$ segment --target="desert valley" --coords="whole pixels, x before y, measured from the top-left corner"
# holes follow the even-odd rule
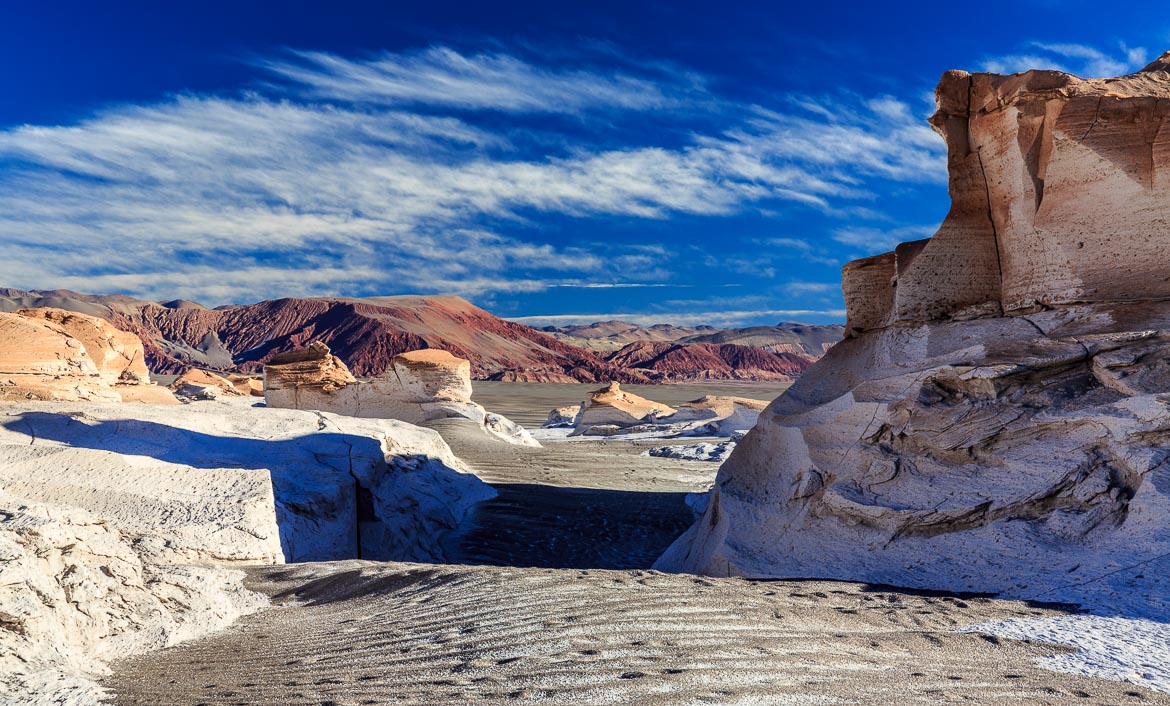
[[[843,265],[843,323],[804,323],[777,316],[768,325],[608,320],[525,325],[453,295],[279,297],[223,306],[56,289],[0,289],[0,704],[153,706],[436,704],[1170,704],[1170,52],[1119,78],[1080,78],[1064,71],[944,73],[929,124],[945,140],[950,212],[934,234]]]

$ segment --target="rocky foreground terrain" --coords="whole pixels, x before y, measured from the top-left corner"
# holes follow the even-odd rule
[[[1072,602],[1115,618],[1046,625],[1046,634],[1089,646],[1097,667],[1120,678],[1169,686],[1164,645],[1170,644],[1170,384],[1170,226],[1170,60],[1168,53],[1139,73],[1116,79],[1084,80],[1051,70],[1004,76],[948,72],[938,87],[939,110],[930,121],[948,141],[953,209],[935,236],[847,266],[843,274],[850,333],[768,409],[722,467],[704,514],[655,566],[718,576],[811,576]]]
[[[839,338],[841,326],[780,328],[779,340],[752,338],[751,343],[695,341],[646,348],[639,337],[629,349],[607,353],[589,350],[520,324],[503,320],[455,296],[403,296],[363,298],[293,298],[211,309],[190,301],[149,302],[119,295],[97,296],[65,291],[28,291],[0,288],[0,312],[51,307],[96,316],[140,337],[146,346],[145,362],[152,373],[181,373],[193,367],[240,373],[256,373],[274,356],[296,350],[315,340],[323,343],[359,377],[386,373],[394,356],[419,349],[438,348],[470,362],[473,378],[525,382],[675,382],[691,380],[761,380],[790,382],[823,353],[828,343]]]
[[[76,300],[97,315],[46,307],[0,313],[0,420],[0,703],[115,704],[645,703],[1170,703],[1170,366],[1170,289],[1164,204],[1170,202],[1170,60],[1169,53],[1137,75],[1089,81],[1055,72],[943,75],[933,122],[950,145],[952,212],[936,236],[845,267],[848,335],[772,404],[722,394],[666,405],[612,384],[549,416],[566,440],[526,444],[470,399],[475,362],[432,350],[390,356],[376,378],[362,381],[315,333],[343,341],[356,320],[388,356],[392,317],[485,333],[457,300],[425,300],[422,309],[349,300],[290,300],[257,304],[273,322],[230,341],[208,322],[243,315],[243,307],[212,312],[191,303]],[[191,372],[166,389],[149,383],[142,364],[151,346],[166,355],[242,356],[265,371],[262,403],[254,379]],[[754,423],[722,466],[690,458],[681,431],[728,435]],[[113,326],[152,307],[181,314],[161,316],[175,331],[144,345]],[[291,302],[323,316],[306,323]]]

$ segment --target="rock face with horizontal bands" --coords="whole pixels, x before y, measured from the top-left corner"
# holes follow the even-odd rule
[[[439,350],[419,350],[395,356],[386,375],[359,382],[324,343],[317,341],[305,348],[278,355],[264,369],[264,393],[269,407],[326,411],[353,417],[392,419],[418,424],[443,418],[460,417],[471,419],[482,425],[485,431],[508,442],[534,446],[539,445],[526,430],[503,417],[489,412],[471,400],[470,362]]]
[[[56,400],[131,401],[164,404],[177,403],[170,391],[152,384],[144,360],[143,344],[135,335],[118,330],[102,319],[82,314],[50,308],[20,310],[10,313],[0,313],[0,400]]]
[[[1118,79],[1086,80],[1047,70],[1006,76],[949,72],[941,80],[934,124],[948,141],[953,209],[934,239],[901,245],[894,253],[846,265],[843,276],[851,337],[835,347],[769,408],[723,466],[703,517],[658,561],[657,568],[727,575],[825,577],[940,589],[997,592],[1011,597],[1103,602],[1122,610],[1137,603],[1167,615],[1166,587],[1156,588],[1170,558],[1170,386],[1170,224],[1170,76],[1170,53],[1140,73]]]

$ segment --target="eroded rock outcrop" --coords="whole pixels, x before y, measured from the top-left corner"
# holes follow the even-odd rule
[[[0,403],[0,703],[95,703],[93,677],[103,673],[109,660],[170,645],[217,629],[265,603],[242,586],[239,566],[355,558],[413,561],[443,561],[442,534],[458,525],[475,503],[494,496],[494,490],[466,470],[437,432],[392,420],[357,419],[322,413],[254,408],[248,398],[225,398],[176,408],[83,402]]]
[[[920,587],[1000,593],[1012,597],[1088,602],[1114,609],[1168,614],[1164,588],[1153,588],[1170,558],[1170,317],[1170,231],[1165,214],[1170,198],[1170,53],[1140,73],[1118,79],[1084,80],[1049,70],[1006,76],[949,72],[941,80],[934,124],[948,140],[953,208],[934,239],[901,245],[896,252],[847,265],[843,274],[851,337],[834,347],[764,413],[722,468],[703,517],[658,561],[657,568],[723,575],[826,577]]]
[[[167,389],[152,384],[145,364],[143,344],[135,335],[118,330],[102,319],[59,309],[42,308],[0,313],[0,400],[80,400],[141,402],[157,404],[175,404],[176,400]]]
[[[168,386],[178,397],[201,400],[208,399],[215,399],[222,396],[235,397],[250,395],[252,391],[243,389],[227,377],[208,371],[192,368],[178,377]],[[262,396],[262,383],[260,389]],[[241,378],[244,376],[235,376]]]
[[[618,382],[612,382],[605,387],[592,392],[577,418],[575,434],[587,434],[595,427],[610,427],[619,429],[645,423],[652,423],[659,417],[668,416],[674,413],[675,409],[664,404],[653,401],[623,390]]]
[[[264,399],[270,407],[327,411],[353,417],[395,419],[415,424],[446,418],[461,417],[475,420],[489,433],[508,442],[534,446],[538,444],[523,428],[473,402],[469,362],[439,350],[420,350],[394,356],[387,374],[359,382],[323,342],[314,342],[307,347],[274,357],[264,369]]]
[[[579,410],[569,407],[552,410],[544,427],[574,427],[573,435],[608,436],[619,435],[640,435],[648,437],[708,436],[731,436],[734,432],[751,428],[768,402],[741,397],[709,395],[680,405],[676,408],[641,397],[622,389],[618,383],[612,383],[605,388],[595,391]]]

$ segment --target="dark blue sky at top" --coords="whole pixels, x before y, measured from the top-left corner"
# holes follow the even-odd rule
[[[287,295],[457,292],[497,313],[533,322],[609,317],[746,325],[790,319],[840,321],[839,269],[846,260],[929,235],[948,209],[941,149],[911,131],[930,113],[929,92],[945,69],[1017,71],[1037,64],[1077,72],[1132,71],[1170,47],[1170,17],[1156,4],[1031,1],[971,3],[616,3],[343,2],[5,3],[0,12],[0,286],[119,291],[151,298],[191,297],[213,304]],[[385,57],[397,72],[392,95],[346,92],[337,73],[295,51],[343,60],[355,76]],[[463,60],[491,64],[510,93],[457,85],[438,98],[428,91]],[[874,161],[850,152],[848,145],[867,138],[893,147]],[[421,63],[437,74],[405,89]],[[535,99],[519,99],[531,74]],[[665,99],[641,103],[658,86]],[[313,78],[294,73],[310,63]]]

